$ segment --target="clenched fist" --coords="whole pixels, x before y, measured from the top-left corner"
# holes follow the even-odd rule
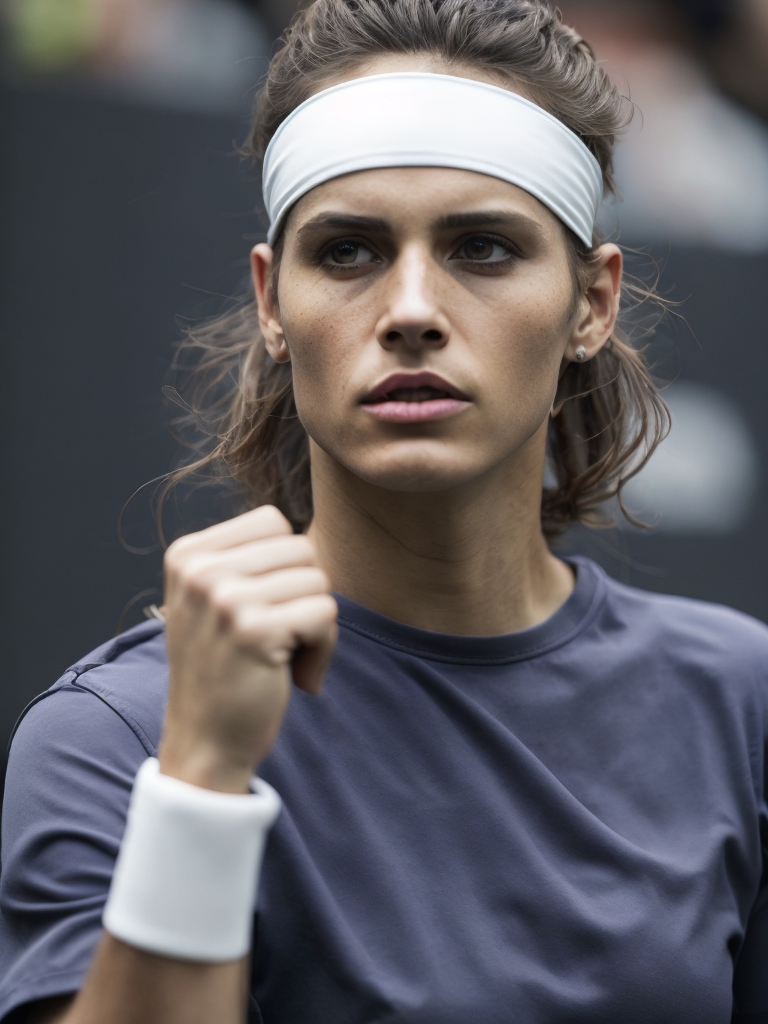
[[[168,548],[164,561],[166,586],[164,605],[170,676],[169,698],[159,756],[162,772],[208,788],[245,793],[251,775],[276,740],[289,700],[292,683],[309,693],[318,693],[337,638],[336,608],[327,576],[317,565],[313,544],[305,535],[294,535],[290,524],[275,507],[263,506],[229,521],[179,539]]]

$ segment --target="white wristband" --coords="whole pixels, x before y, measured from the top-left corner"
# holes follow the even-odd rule
[[[140,768],[134,784],[125,831],[103,917],[104,926],[112,935],[134,946],[167,956],[198,961],[221,962],[237,959],[248,953],[260,867],[267,835],[280,810],[281,802],[275,790],[261,779],[251,780],[256,792],[251,795],[226,794],[197,787],[160,773],[158,760],[150,757]]]

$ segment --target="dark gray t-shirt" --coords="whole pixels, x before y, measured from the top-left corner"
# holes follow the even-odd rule
[[[250,1022],[302,1024],[730,1024],[736,1000],[738,1024],[768,1022],[768,821],[764,778],[768,709],[768,628],[728,609],[636,591],[610,580],[588,560],[575,559],[578,585],[566,604],[547,622],[523,633],[490,637],[447,636],[408,627],[340,598],[340,639],[322,696],[294,693],[279,740],[259,773],[281,793],[285,807],[270,836],[255,919]],[[150,621],[113,640],[77,664],[28,709],[12,745],[3,822],[0,898],[0,1021],[24,1002],[79,989],[100,937],[100,920],[136,768],[157,748],[167,689],[167,662],[162,624]]]

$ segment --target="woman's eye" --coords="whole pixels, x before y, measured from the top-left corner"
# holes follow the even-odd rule
[[[363,244],[351,241],[344,241],[336,244],[326,251],[323,260],[324,264],[338,267],[347,266],[356,266],[377,261],[373,252]]]
[[[499,242],[485,236],[476,236],[464,242],[454,255],[453,259],[461,259],[481,263],[502,263],[508,261],[513,255],[509,247]]]

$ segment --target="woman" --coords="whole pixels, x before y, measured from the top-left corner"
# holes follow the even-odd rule
[[[768,636],[764,627],[731,611],[631,590],[609,580],[588,560],[556,558],[547,541],[576,519],[592,523],[664,432],[664,410],[638,354],[615,335],[623,261],[617,245],[595,244],[594,221],[621,116],[621,97],[546,0],[319,0],[297,19],[271,68],[255,126],[271,232],[251,254],[259,324],[243,348],[218,325],[213,332],[242,362],[237,391],[209,457],[250,493],[251,511],[169,546],[164,619],[139,626],[85,658],[28,711],[13,742],[3,836],[1,1018],[74,1024],[242,1021],[302,1024],[361,1022],[694,1022],[767,1021],[763,793]]]

